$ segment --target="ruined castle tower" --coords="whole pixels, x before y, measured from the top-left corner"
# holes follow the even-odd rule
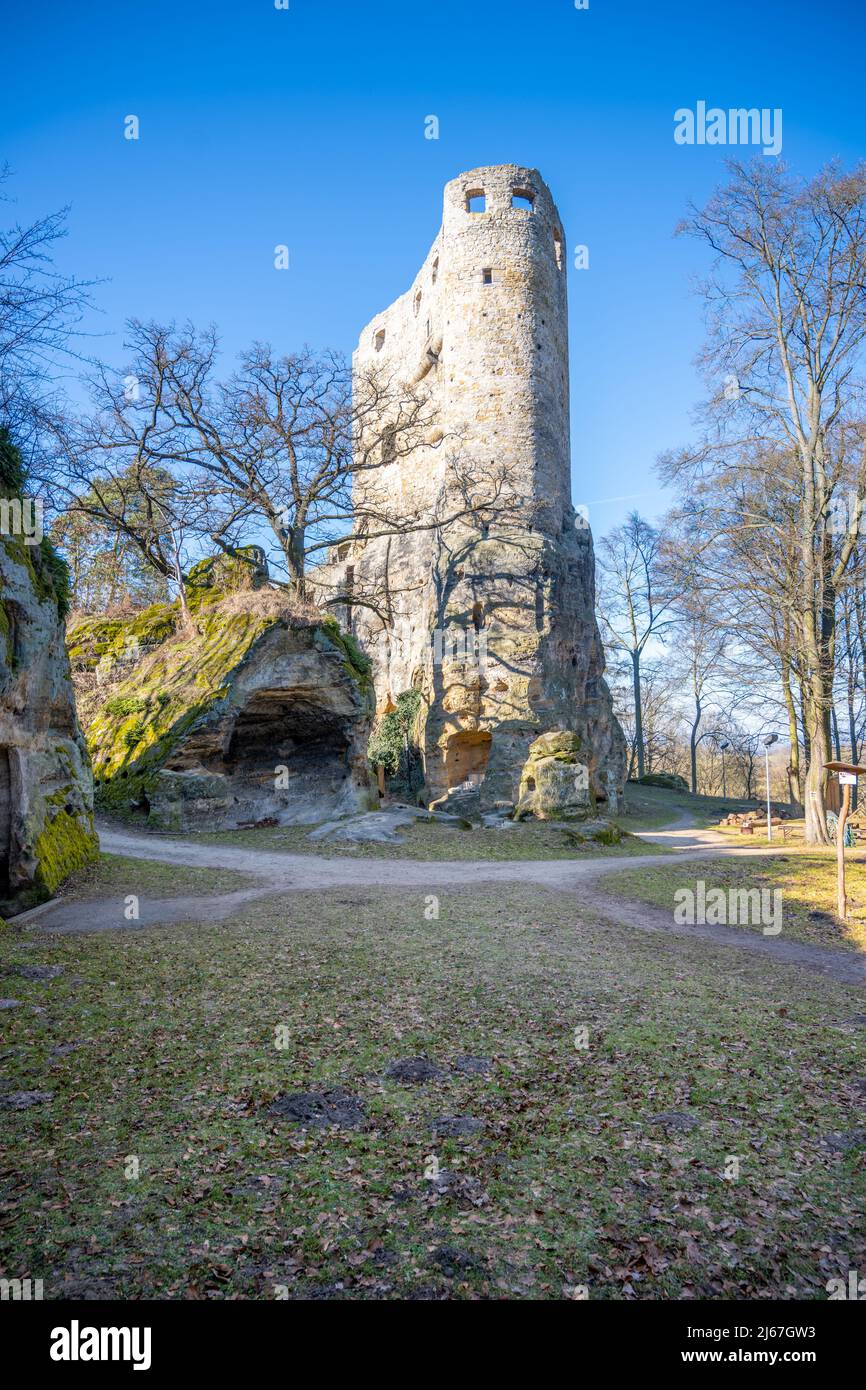
[[[373,658],[378,710],[387,712],[404,690],[422,692],[416,733],[423,760],[425,803],[480,809],[516,800],[530,745],[543,733],[571,730],[595,798],[613,807],[621,794],[625,751],[603,675],[603,654],[594,613],[594,570],[590,531],[571,505],[565,239],[552,195],[536,170],[504,164],[470,171],[446,184],[442,227],[411,288],[363,329],[353,363],[357,390],[375,374],[390,382],[399,380],[429,407],[424,437],[401,449],[400,410],[384,403],[385,418],[361,425],[363,434],[378,429],[384,463],[355,477],[354,498],[370,537],[337,547],[326,580],[349,600],[338,612]],[[460,515],[444,527],[384,535],[376,516],[411,524]],[[467,513],[467,494],[478,509]]]

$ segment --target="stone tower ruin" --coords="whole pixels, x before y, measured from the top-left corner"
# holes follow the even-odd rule
[[[598,800],[615,810],[623,789],[624,745],[603,676],[604,659],[594,612],[594,566],[590,531],[571,504],[565,238],[555,203],[537,170],[501,164],[469,171],[445,185],[443,224],[411,288],[363,329],[353,361],[356,386],[376,373],[424,397],[430,410],[428,432],[406,452],[388,445],[395,432],[387,417],[360,426],[382,438],[379,466],[355,475],[353,495],[365,536],[337,546],[319,577],[336,610],[373,659],[378,713],[388,712],[402,691],[417,690],[421,696],[415,731],[425,779],[419,798],[427,805],[483,811],[535,788],[525,771],[530,747],[540,735],[566,730],[585,780],[587,806]],[[460,519],[424,530],[433,517]],[[467,483],[477,509],[466,514]]]

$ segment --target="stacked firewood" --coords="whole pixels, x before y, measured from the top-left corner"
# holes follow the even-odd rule
[[[756,809],[743,812],[732,812],[722,819],[721,825],[734,827],[744,830],[748,833],[753,830],[756,825],[766,826],[767,819],[765,810]],[[781,816],[774,809],[770,821],[771,825],[782,825],[785,818]]]

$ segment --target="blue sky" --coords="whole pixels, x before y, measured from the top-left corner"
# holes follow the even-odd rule
[[[684,1],[593,0],[580,12],[571,0],[426,0],[293,0],[281,11],[269,0],[151,0],[138,6],[89,0],[82,7],[52,0],[5,14],[0,154],[14,169],[15,215],[23,220],[69,202],[72,211],[61,263],[81,276],[108,277],[97,292],[101,355],[120,364],[123,322],[129,316],[217,324],[228,359],[255,337],[289,351],[304,343],[350,350],[367,319],[407,288],[439,226],[442,185],[467,167],[512,161],[539,167],[560,207],[569,247],[589,246],[589,270],[569,270],[574,501],[588,505],[596,535],[614,525],[634,505],[651,517],[665,504],[652,470],[659,451],[686,441],[703,387],[691,363],[702,338],[701,310],[689,284],[704,262],[699,248],[671,234],[691,199],[701,204],[723,176],[724,148],[675,144],[673,112],[704,99],[710,106],[783,109],[783,159],[808,174],[835,155],[848,165],[866,152],[862,70],[866,17],[862,0],[734,0],[710,6]],[[277,243],[290,246],[290,271],[272,268]],[[124,116],[140,117],[140,140],[123,139]],[[425,116],[439,117],[440,139],[424,139]]]

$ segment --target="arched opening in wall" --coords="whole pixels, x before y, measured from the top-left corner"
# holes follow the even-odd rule
[[[534,778],[528,777],[525,784],[528,791],[536,791],[536,783]]]
[[[544,590],[542,585],[539,581],[536,585],[535,596],[535,625],[538,632],[543,631],[544,625]]]
[[[327,708],[326,693],[321,687],[297,687],[290,689],[261,690],[255,693],[237,717],[223,758],[224,770],[246,786],[251,795],[289,800],[309,796],[321,796],[341,790],[349,774],[347,722],[345,716]]]
[[[445,761],[446,779],[449,790],[460,788],[467,790],[476,790],[483,782],[490,756],[492,737],[489,731],[476,730],[457,733],[450,736],[446,748]]]
[[[379,329],[374,336],[374,348],[376,352],[381,351],[384,346],[386,334],[385,329]]]
[[[556,226],[553,232],[554,253],[556,265],[558,269],[562,270],[564,265],[564,255],[563,236],[561,228]]]
[[[437,255],[432,264],[431,273],[431,283],[435,285],[438,279],[439,259]]]
[[[466,202],[465,200],[466,211],[473,214],[480,214],[486,212],[486,196],[484,190],[471,190],[466,193]]]
[[[414,315],[417,317],[421,306],[422,298],[422,293],[420,290],[415,293],[413,304]]]
[[[484,624],[484,612],[482,602],[474,602],[472,610],[472,620],[474,629],[477,633],[481,630]]]
[[[12,808],[13,804],[9,750],[5,747],[0,747],[0,895],[5,896],[10,890],[10,866],[12,831]]]
[[[396,456],[396,428],[394,425],[385,427],[382,438],[382,460],[385,464],[393,462]]]
[[[534,210],[535,196],[532,190],[526,189],[515,189],[512,191],[511,206],[531,212]]]

